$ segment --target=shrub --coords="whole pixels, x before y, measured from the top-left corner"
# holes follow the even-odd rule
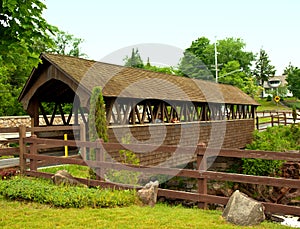
[[[49,204],[53,206],[67,208],[71,207],[75,208],[90,207],[107,207],[128,206],[134,204],[136,201],[135,191],[123,190],[124,191],[109,189],[93,188],[89,188],[69,186],[56,186],[51,181],[47,180],[23,177],[16,177],[13,179],[0,181],[0,194],[6,198],[14,200],[23,200],[32,201],[44,204]]]
[[[107,171],[106,175],[107,179],[111,181],[112,182],[120,183],[124,184],[137,185],[139,180],[140,172],[137,172],[125,170],[119,170],[111,169]],[[119,153],[120,158],[120,162],[124,164],[139,165],[140,161],[136,154],[131,151],[127,150],[120,150]],[[130,144],[130,136],[126,135],[122,138],[122,143]]]
[[[263,132],[256,131],[254,134],[254,139],[251,144],[247,145],[247,149],[255,150],[259,150],[274,151],[283,152],[287,150],[300,150],[300,127],[297,125],[292,125],[290,126],[284,126],[272,127]],[[284,161],[271,160],[255,159],[242,159],[243,163],[242,167],[244,174],[253,175],[267,176],[271,175],[272,176],[280,175],[278,171],[279,171]]]
[[[272,96],[270,95],[269,94],[266,100],[267,101],[272,101]]]

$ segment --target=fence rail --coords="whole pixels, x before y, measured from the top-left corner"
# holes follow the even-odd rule
[[[300,113],[297,113],[296,117],[295,122],[293,117],[292,112],[282,112],[268,111],[264,111],[262,112],[257,112],[256,115],[256,129],[259,130],[264,130],[270,127],[282,125],[290,125],[294,123],[300,123]]]
[[[257,184],[281,187],[287,187],[295,189],[300,189],[300,180],[296,179],[278,178],[274,177],[254,176],[222,172],[212,171],[207,170],[207,163],[209,158],[220,156],[224,157],[247,158],[258,158],[272,160],[284,160],[300,162],[300,153],[246,150],[232,149],[219,149],[205,148],[201,146],[193,147],[165,146],[167,145],[157,146],[155,152],[175,152],[183,155],[194,151],[197,162],[197,167],[195,170],[189,169],[182,169],[166,167],[133,165],[109,161],[105,160],[105,152],[112,151],[117,151],[129,148],[134,152],[145,152],[145,149],[149,148],[149,152],[153,152],[153,145],[124,144],[112,143],[104,143],[100,140],[93,142],[88,142],[82,137],[80,141],[70,140],[59,140],[55,139],[39,138],[34,135],[30,137],[26,137],[26,131],[44,131],[47,129],[38,129],[21,127],[17,130],[20,134],[19,142],[20,170],[23,174],[36,177],[50,178],[53,174],[41,172],[38,171],[38,167],[47,165],[60,164],[74,164],[78,165],[89,166],[96,169],[99,178],[95,180],[80,178],[75,178],[90,186],[98,186],[122,189],[127,188],[134,188],[138,189],[142,188],[108,182],[104,180],[104,171],[108,169],[125,170],[151,174],[157,174],[193,178],[197,180],[198,188],[197,192],[189,192],[164,189],[159,188],[158,195],[170,198],[182,199],[199,202],[198,206],[205,209],[209,203],[220,204],[226,205],[230,197],[217,196],[208,194],[207,189],[207,184],[208,180],[227,181],[251,184]],[[67,146],[72,147],[76,146],[80,148],[81,154],[74,157],[51,156],[42,154],[39,154],[39,150],[54,147],[62,147]],[[275,203],[262,202],[268,212],[300,215],[300,207],[295,206],[291,206]],[[94,149],[96,156],[96,160],[86,160],[86,153],[90,149]],[[85,136],[84,128],[76,126],[77,130],[82,130],[81,135]],[[60,128],[50,128],[52,131]]]

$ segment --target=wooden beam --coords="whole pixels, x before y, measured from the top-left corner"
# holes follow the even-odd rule
[[[62,120],[64,125],[67,125],[67,123],[65,119],[65,116],[61,103],[58,103],[58,106],[61,117]]]
[[[50,123],[44,109],[40,101],[39,103],[39,107],[41,111],[43,117],[47,126],[50,126]]]
[[[50,121],[50,125],[53,125],[53,123],[56,113],[58,105],[58,104],[56,101],[54,107]]]

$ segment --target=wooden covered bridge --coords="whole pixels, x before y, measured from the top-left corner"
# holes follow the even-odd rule
[[[256,108],[259,104],[250,97],[237,88],[232,86],[149,71],[141,69],[126,67],[68,56],[42,53],[40,57],[42,61],[37,68],[33,70],[20,95],[19,100],[32,119],[32,125],[39,126],[39,115],[43,116],[48,126],[53,124],[55,114],[60,113],[64,125],[77,125],[81,122],[87,123],[87,114],[89,110],[89,102],[92,90],[96,85],[101,87],[106,106],[106,115],[109,128],[109,138],[111,142],[121,142],[121,138],[127,134],[132,135],[131,142],[136,143],[184,145],[196,144],[200,142],[207,144],[211,147],[243,148],[252,138],[252,133],[255,128],[255,114]],[[53,104],[52,118],[48,118],[44,108],[45,104]],[[70,114],[64,114],[63,104],[71,104],[72,108]],[[175,117],[179,122],[171,123]]]

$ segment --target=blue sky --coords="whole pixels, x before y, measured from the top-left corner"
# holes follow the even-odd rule
[[[300,17],[300,0],[216,0],[211,1],[207,0],[153,0],[149,1],[139,0],[87,0],[83,1],[75,0],[44,0],[47,7],[43,15],[49,23],[57,26],[62,30],[83,39],[82,51],[88,55],[90,59],[99,60],[119,49],[138,44],[151,43],[164,44],[176,47],[181,50],[189,47],[193,40],[203,36],[209,38],[213,43],[216,39],[223,39],[228,37],[241,38],[246,44],[245,50],[258,53],[261,48],[265,49],[269,56],[272,64],[277,68],[277,75],[282,74],[283,70],[290,62],[295,66],[300,67],[300,31],[299,27]]]

